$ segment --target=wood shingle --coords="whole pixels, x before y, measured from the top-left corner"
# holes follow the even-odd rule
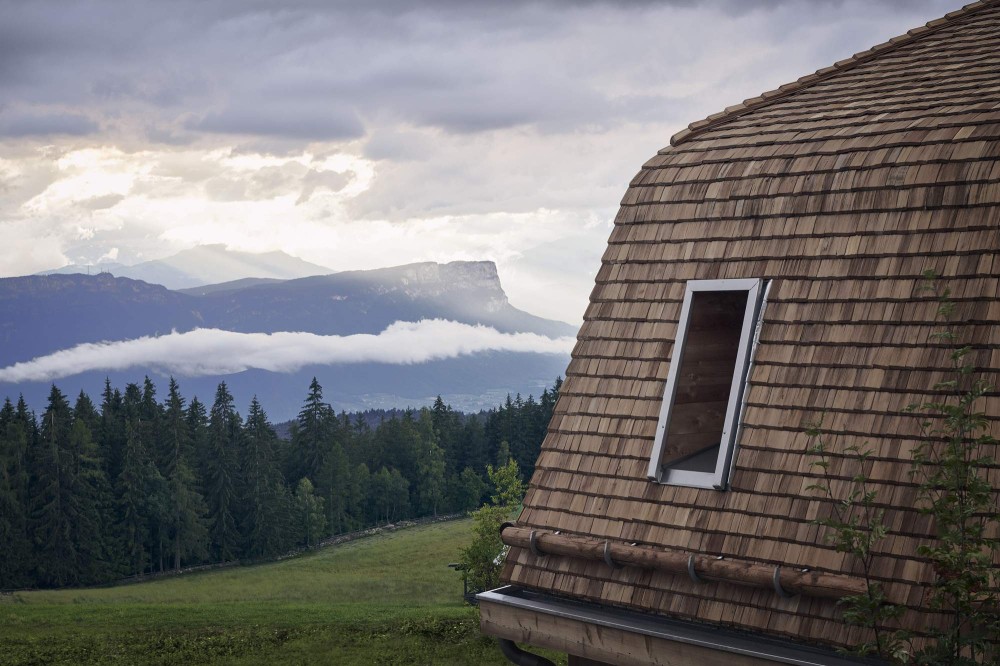
[[[857,575],[856,562],[829,547],[814,520],[829,514],[829,502],[808,486],[818,480],[805,429],[821,419],[830,444],[834,493],[843,493],[856,471],[846,448],[856,444],[872,449],[870,479],[890,533],[879,545],[873,575],[905,610],[901,623],[919,632],[935,621],[925,592],[934,575],[916,548],[934,532],[929,518],[917,511],[917,490],[910,472],[914,447],[927,436],[906,407],[940,394],[935,385],[948,378],[950,346],[931,337],[940,328],[933,296],[920,290],[925,270],[937,271],[955,304],[954,330],[987,380],[1000,382],[1000,0],[984,1],[686,128],[642,167],[624,195],[517,527],[539,531],[845,576]],[[771,284],[745,396],[746,406],[728,491],[657,484],[647,472],[688,280],[765,279]],[[804,596],[784,599],[768,590],[716,582],[699,585],[685,576],[570,557],[536,556],[526,547],[513,547],[507,558],[502,578],[511,584],[601,604],[835,646],[847,646],[864,639],[859,629],[845,626],[835,601]],[[993,390],[979,406],[1000,433],[1000,392]]]

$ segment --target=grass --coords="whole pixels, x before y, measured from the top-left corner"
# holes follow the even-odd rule
[[[463,520],[422,526],[367,538],[275,563],[213,571],[117,587],[29,592],[0,597],[0,664],[13,666],[51,664],[226,664],[506,664],[494,641],[479,635],[477,611],[463,603],[461,576],[447,567],[470,539],[471,521]]]

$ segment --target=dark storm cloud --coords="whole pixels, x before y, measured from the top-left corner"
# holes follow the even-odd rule
[[[664,6],[741,15],[809,0],[745,0],[642,2],[523,1],[492,4],[445,0],[418,3],[396,1],[373,3],[304,1],[279,4],[246,0],[155,2],[59,2],[40,0],[0,3],[0,106],[14,102],[33,110],[56,106],[84,113],[36,113],[36,122],[23,115],[2,127],[6,135],[78,134],[137,127],[148,139],[180,144],[190,140],[190,133],[274,137],[302,142],[349,140],[363,135],[373,124],[401,124],[463,133],[530,125],[552,132],[635,119],[638,114],[661,115],[671,100],[654,92],[638,104],[600,82],[639,65],[629,44],[614,43],[598,28],[609,16],[641,23],[645,12]],[[897,6],[904,0],[882,0],[882,5]]]
[[[78,113],[70,113],[55,111],[38,111],[25,109],[21,110],[0,112],[0,136],[11,137],[28,137],[58,135],[78,136],[94,133],[99,129],[98,124],[89,118]]]
[[[356,114],[347,109],[325,108],[319,105],[297,105],[293,103],[268,104],[264,101],[260,104],[249,105],[243,104],[235,105],[196,121],[188,122],[186,128],[221,134],[242,134],[264,136],[272,136],[309,141],[332,141],[358,138],[364,134],[363,124]]]

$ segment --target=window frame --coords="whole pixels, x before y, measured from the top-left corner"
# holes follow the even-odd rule
[[[661,484],[724,490],[728,487],[730,474],[742,425],[742,416],[745,406],[746,387],[758,343],[762,315],[770,282],[756,278],[742,279],[693,280],[687,281],[666,383],[664,390],[647,476],[651,480]],[[678,375],[686,344],[693,297],[696,292],[715,292],[720,291],[747,291],[747,299],[740,336],[740,340],[724,420],[719,452],[714,472],[706,472],[665,468],[661,461],[664,449],[664,442],[676,393]]]

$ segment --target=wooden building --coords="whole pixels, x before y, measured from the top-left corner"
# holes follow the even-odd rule
[[[906,606],[900,623],[920,633],[936,620],[927,599],[934,572],[916,548],[934,535],[930,518],[918,511],[911,452],[924,435],[906,406],[932,398],[935,384],[949,377],[949,347],[930,337],[939,327],[934,299],[921,290],[923,273],[933,268],[952,292],[959,340],[975,346],[971,359],[995,386],[1000,380],[1000,0],[976,3],[796,81],[692,124],[642,167],[625,193],[521,515],[501,536],[511,546],[502,576],[507,586],[480,596],[482,630],[502,639],[569,652],[573,664],[853,664],[833,651],[866,640],[865,630],[846,625],[836,599],[866,589],[853,556],[835,552],[814,520],[830,514],[830,502],[808,486],[819,481],[806,428],[821,418],[829,439],[836,492],[847,489],[857,461],[844,451],[865,442],[873,450],[869,473],[888,526],[872,571],[892,601]],[[980,404],[992,421],[1000,421],[1000,394],[992,392]]]

